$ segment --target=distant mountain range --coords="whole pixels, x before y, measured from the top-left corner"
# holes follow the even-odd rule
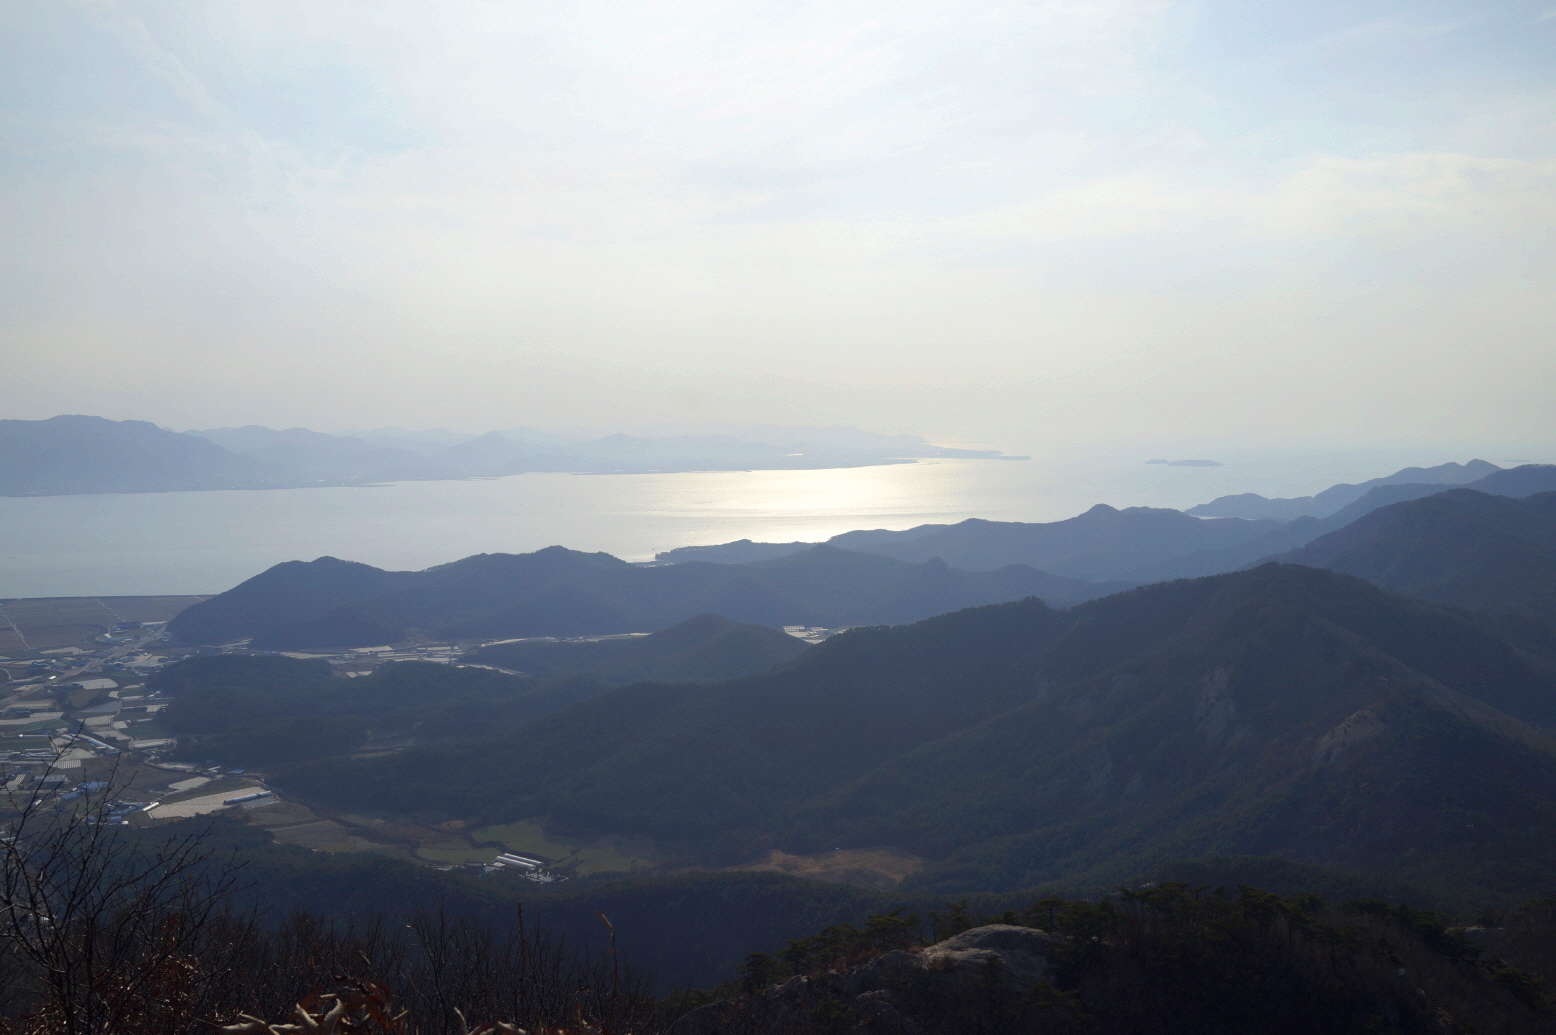
[[[185,757],[255,767],[286,797],[335,812],[407,818],[443,829],[521,829],[574,844],[633,843],[655,872],[584,877],[562,886],[571,910],[592,924],[596,908],[645,932],[650,954],[713,944],[732,914],[783,919],[853,890],[730,871],[788,860],[820,867],[850,855],[890,854],[902,883],[870,909],[937,909],[954,897],[993,912],[1058,891],[1092,891],[1167,879],[1232,887],[1256,873],[1287,874],[1289,891],[1313,891],[1316,879],[1464,910],[1503,908],[1556,887],[1556,466],[1487,471],[1470,486],[1380,478],[1324,517],[1203,519],[1168,510],[1101,508],[1052,524],[981,522],[845,534],[826,544],[726,544],[643,565],[555,548],[524,555],[481,555],[422,572],[391,572],[330,558],[280,565],[179,615],[169,626],[181,639],[285,648],[380,644],[419,634],[489,638],[656,630],[650,635],[577,642],[518,640],[469,652],[464,666],[401,662],[346,680],[318,660],[212,653],[169,665],[147,681],[173,698],[161,718]],[[314,875],[344,863],[298,850],[267,895],[326,885],[357,895],[360,878],[320,886]],[[810,647],[763,625],[862,625]],[[415,883],[380,860],[373,885],[401,894]],[[792,936],[718,950],[723,972],[747,950]],[[833,904],[827,922],[860,921],[864,909]],[[553,893],[523,890],[527,916]],[[1153,585],[1085,581],[1117,572]],[[1042,561],[1055,571],[1005,564],[1010,556]],[[1215,564],[1241,570],[1178,578]]]
[[[213,442],[168,431],[144,421],[111,421],[91,416],[60,416],[40,421],[0,420],[0,495],[52,495],[111,492],[120,493],[280,487],[290,483],[285,472],[254,458],[236,455]]]
[[[1429,468],[1409,467],[1390,475],[1355,484],[1341,483],[1309,497],[1269,499],[1254,493],[1223,496],[1209,503],[1186,509],[1186,513],[1200,517],[1290,520],[1304,516],[1324,518],[1361,499],[1373,487],[1411,484],[1454,485],[1471,483],[1502,469],[1486,461],[1476,459],[1465,464],[1447,463]]]
[[[601,635],[654,631],[706,612],[754,625],[850,626],[909,622],[960,608],[1035,597],[1063,607],[1135,585],[1237,570],[1273,556],[1358,574],[1393,589],[1437,600],[1544,615],[1535,552],[1510,540],[1491,547],[1480,540],[1479,591],[1428,592],[1425,576],[1406,578],[1399,567],[1357,560],[1357,536],[1372,536],[1369,557],[1424,551],[1421,571],[1454,555],[1452,530],[1439,530],[1431,543],[1399,542],[1399,523],[1417,512],[1348,527],[1380,507],[1393,516],[1392,497],[1443,493],[1442,485],[1379,485],[1326,519],[1267,520],[1201,519],[1166,509],[1097,507],[1066,521],[1039,523],[969,521],[897,531],[846,532],[821,545],[737,543],[667,552],[657,566],[634,565],[606,554],[586,554],[555,547],[524,555],[483,554],[418,572],[393,572],[334,558],[286,562],[181,613],[168,628],[185,642],[214,644],[247,639],[265,649],[336,648],[394,643],[418,636],[446,639]],[[1452,501],[1467,492],[1509,529],[1516,513],[1526,532],[1542,519],[1492,491],[1524,495],[1538,489],[1556,491],[1556,465],[1495,471],[1475,483],[1487,491],[1447,490]],[[1496,596],[1515,581],[1524,586],[1515,600]],[[1492,554],[1519,559],[1491,565]]]
[[[1070,578],[1145,583],[1233,571],[1257,561],[1292,551],[1385,505],[1443,492],[1445,483],[1396,481],[1405,477],[1441,476],[1487,470],[1469,486],[1485,493],[1517,497],[1556,489],[1556,465],[1529,465],[1504,471],[1480,460],[1430,469],[1413,468],[1360,486],[1337,486],[1349,500],[1322,519],[1306,515],[1293,519],[1189,516],[1203,508],[1186,511],[1137,507],[1120,510],[1101,504],[1076,517],[1049,523],[1001,522],[971,519],[952,525],[928,524],[902,531],[858,530],[831,537],[826,545],[913,561],[939,557],[951,565],[971,571],[989,570],[1011,564],[1023,564]],[[785,556],[816,545],[800,542],[777,544],[742,540],[725,544],[681,548],[656,554],[659,561],[674,563],[697,560],[742,563]]]
[[[648,438],[617,434],[582,440],[521,428],[450,440],[446,433],[424,435],[393,429],[337,437],[303,429],[276,430],[252,426],[191,432],[233,452],[317,478],[339,481],[379,481],[501,476],[537,472],[602,473],[760,469],[808,469],[880,465],[931,457],[1010,459],[995,451],[958,450],[933,446],[915,436],[889,436],[835,428],[762,428],[778,437],[775,442],[758,441],[748,436],[719,435]]]
[[[1075,579],[1145,581],[1163,563],[1186,555],[1228,550],[1284,533],[1283,522],[1192,518],[1177,510],[1137,507],[1120,510],[1100,503],[1077,517],[1049,523],[1003,522],[972,518],[952,525],[928,524],[902,531],[862,530],[843,533],[826,541],[828,546],[919,562],[937,557],[954,566],[974,571],[988,571],[1012,564],[1023,564]],[[714,546],[680,548],[655,555],[662,562],[716,561],[743,562],[784,556],[816,546],[810,543],[767,544],[746,540]],[[1254,553],[1220,570],[1228,570],[1272,550],[1256,547]]]
[[[389,758],[308,762],[274,775],[279,787],[342,807],[388,809],[487,821],[545,815],[560,830],[647,836],[705,862],[779,848],[798,853],[889,844],[920,854],[928,865],[908,886],[950,893],[1023,887],[1061,879],[1106,883],[1171,857],[1254,853],[1383,873],[1426,886],[1472,888],[1488,894],[1531,893],[1556,879],[1556,644],[1548,630],[1510,630],[1466,613],[1394,595],[1343,574],[1273,563],[1245,572],[1141,588],[1057,612],[1034,600],[959,611],[907,626],[858,630],[832,638],[777,673],[725,684],[626,687],[573,704],[502,736],[407,750]]]
[[[391,428],[345,437],[298,428],[279,430],[256,426],[176,433],[142,421],[117,421],[71,414],[38,421],[0,420],[0,496],[275,488],[498,476],[530,472],[610,473],[763,469],[807,469],[870,466],[934,457],[1015,459],[996,452],[936,447],[915,436],[878,435],[849,428],[761,428],[774,438],[762,442],[749,434],[644,438],[619,434],[579,440],[521,428],[471,437],[442,431],[412,432]]]
[[[1556,490],[1515,499],[1464,488],[1379,508],[1301,548],[1279,556],[1276,560],[1345,572],[1399,593],[1463,607],[1520,614],[1556,624]]]
[[[734,621],[774,627],[797,625],[828,627],[907,622],[965,607],[1035,596],[1061,603],[1092,599],[1121,587],[1056,576],[1016,564],[991,572],[962,572],[937,559],[917,563],[821,546],[775,560],[743,565],[695,563],[660,566],[634,565],[603,553],[587,554],[555,547],[523,555],[483,554],[418,572],[393,572],[329,557],[280,564],[177,615],[166,628],[184,642],[211,644],[251,638],[256,648],[283,649],[364,646],[398,642],[420,633],[442,639],[603,635],[659,629],[710,612]]]

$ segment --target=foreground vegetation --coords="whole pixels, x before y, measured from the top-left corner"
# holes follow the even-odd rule
[[[630,964],[662,970],[684,932],[736,907],[731,875],[767,889],[742,906],[768,925],[794,924],[794,887],[832,895],[831,912],[850,912],[872,900],[866,893],[763,874],[707,875],[701,903],[695,880],[660,875],[624,898],[619,882],[579,880],[564,899],[514,895],[515,885],[482,885],[383,861],[368,871],[303,852],[289,881],[335,912],[280,894],[285,884],[258,854],[240,852],[233,830],[186,823],[143,829],[106,824],[103,803],[42,807],[36,800],[22,807],[0,852],[0,1031],[14,1035],[185,1034],[226,1026],[231,1035],[313,1031],[437,1035],[510,1030],[731,1035],[738,1032],[903,1033],[1055,1032],[1082,1035],[1149,1033],[1487,1031],[1512,1035],[1556,1031],[1547,981],[1556,974],[1556,897],[1455,925],[1427,909],[1381,897],[1339,901],[1314,894],[1165,882],[1091,898],[1044,896],[994,912],[964,901],[914,914],[896,907],[787,939],[756,935],[756,924],[728,932],[746,939],[736,977],[706,992]],[[1039,981],[1010,956],[984,957],[971,971],[933,946],[990,923],[1046,931]],[[938,962],[917,970],[931,981],[888,981],[864,996],[851,976],[864,964],[922,953]],[[536,921],[586,911],[594,946],[568,936],[569,925]]]
[[[1020,911],[975,920],[962,905],[930,915],[927,936],[915,916],[874,915],[861,927],[837,924],[774,953],[752,953],[739,978],[710,993],[687,993],[679,1005],[696,1009],[683,1029],[700,1033],[773,1032],[813,1035],[856,1029],[885,1000],[906,1022],[897,1029],[933,1033],[1020,1032],[1095,1035],[1132,1033],[1213,1035],[1238,1033],[1461,1032],[1538,1033],[1556,1031],[1556,1015],[1537,967],[1549,974],[1556,937],[1556,899],[1533,903],[1498,921],[1496,930],[1451,928],[1436,914],[1379,899],[1333,904],[1308,893],[1283,898],[1252,887],[1210,889],[1171,883],[1118,893],[1095,902],[1045,898]],[[891,951],[913,951],[989,922],[1039,928],[1054,935],[1044,978],[1032,981],[988,958],[957,983],[936,979],[859,980],[865,973],[890,974],[892,969],[868,965]],[[885,987],[853,995],[873,983]]]
[[[1114,884],[1169,858],[1256,853],[1387,874],[1463,900],[1514,902],[1556,886],[1556,711],[1556,639],[1551,630],[1395,596],[1351,577],[1295,566],[1268,565],[1253,571],[1151,586],[1057,612],[1034,600],[955,612],[909,626],[853,630],[828,640],[782,672],[705,686],[638,684],[572,703],[509,731],[441,741],[371,758],[332,758],[294,764],[271,773],[281,791],[342,809],[377,810],[485,825],[540,817],[565,834],[649,838],[672,865],[742,865],[776,848],[796,855],[891,845],[927,860],[905,887],[944,895],[1013,890],[1057,881]]]

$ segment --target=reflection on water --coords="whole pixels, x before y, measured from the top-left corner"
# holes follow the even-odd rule
[[[592,476],[535,473],[489,480],[402,483],[380,487],[0,498],[0,597],[219,592],[279,561],[329,554],[394,569],[419,569],[480,552],[524,552],[555,544],[642,561],[670,548],[747,538],[760,541],[820,540],[855,528],[893,528],[966,519],[1049,521],[1069,517],[1096,503],[1184,507],[1227,492],[1310,493],[1338,479],[1335,474],[1370,477],[1425,458],[1368,456],[1324,463],[1309,456],[1272,463],[1269,456],[1220,468],[1147,467],[1140,458],[1070,456],[1066,462],[948,460],[841,470],[729,472]]]
[[[1020,461],[942,461],[844,470],[728,472],[594,476],[531,474],[488,480],[401,483],[378,487],[71,496],[0,500],[0,596],[217,592],[280,561],[330,554],[395,569],[419,569],[478,552],[523,552],[555,544],[642,561],[673,547],[733,540],[818,540],[855,528],[905,528],[928,522],[953,522],[974,516],[1011,520],[1064,516],[1042,513],[1032,464]]]

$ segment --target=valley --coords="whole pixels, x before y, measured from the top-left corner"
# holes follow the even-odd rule
[[[190,3],[173,0],[0,2],[0,372],[0,1035],[1556,1035],[1556,0],[1306,3],[1170,0],[429,2]]]
[[[987,909],[1044,895],[1096,895],[1172,873],[1377,893],[1451,910],[1506,909],[1556,883],[1556,640],[1546,596],[1556,544],[1549,491],[1511,497],[1455,487],[1371,509],[1298,547],[1218,574],[1129,585],[998,563],[1057,535],[1092,557],[1090,575],[1137,567],[1141,549],[1203,555],[1204,539],[1139,537],[1152,512],[1089,513],[1075,530],[970,529],[906,537],[993,551],[982,570],[870,552],[897,541],[870,533],[740,564],[687,560],[644,565],[557,548],[526,555],[481,555],[421,572],[392,572],[330,558],[281,565],[221,594],[187,600],[9,602],[22,630],[80,628],[78,654],[8,657],[21,706],[13,768],[43,771],[50,746],[85,774],[109,766],[135,775],[113,786],[115,822],[147,832],[216,820],[262,874],[307,873],[289,896],[316,909],[319,891],[352,875],[412,900],[456,893],[473,902],[518,900],[588,940],[583,903],[613,900],[620,916],[644,916],[705,894],[731,904],[743,919],[689,938],[676,960],[727,976],[736,946],[815,918],[968,899]],[[112,606],[118,616],[183,605],[165,621],[99,633],[87,619]],[[79,801],[92,780],[63,768],[44,800]],[[71,724],[86,724],[101,748],[73,746]],[[750,910],[782,911],[791,926],[764,927]],[[1275,542],[1255,523],[1248,543]],[[1517,473],[1535,490],[1548,474]]]

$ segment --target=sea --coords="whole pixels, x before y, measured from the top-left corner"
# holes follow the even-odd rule
[[[1335,482],[1379,476],[1410,463],[1436,463],[1465,457],[1364,454],[1235,458],[1217,467],[1175,467],[1132,456],[1097,454],[1028,460],[940,460],[832,470],[665,473],[618,475],[527,474],[491,479],[409,482],[371,486],[0,498],[0,598],[218,593],[280,562],[329,555],[395,570],[418,570],[482,552],[527,552],[554,544],[643,562],[670,548],[735,541],[819,541],[851,529],[902,528],[974,518],[1047,522],[1076,515],[1093,505],[1186,507],[1231,492],[1306,495]]]

